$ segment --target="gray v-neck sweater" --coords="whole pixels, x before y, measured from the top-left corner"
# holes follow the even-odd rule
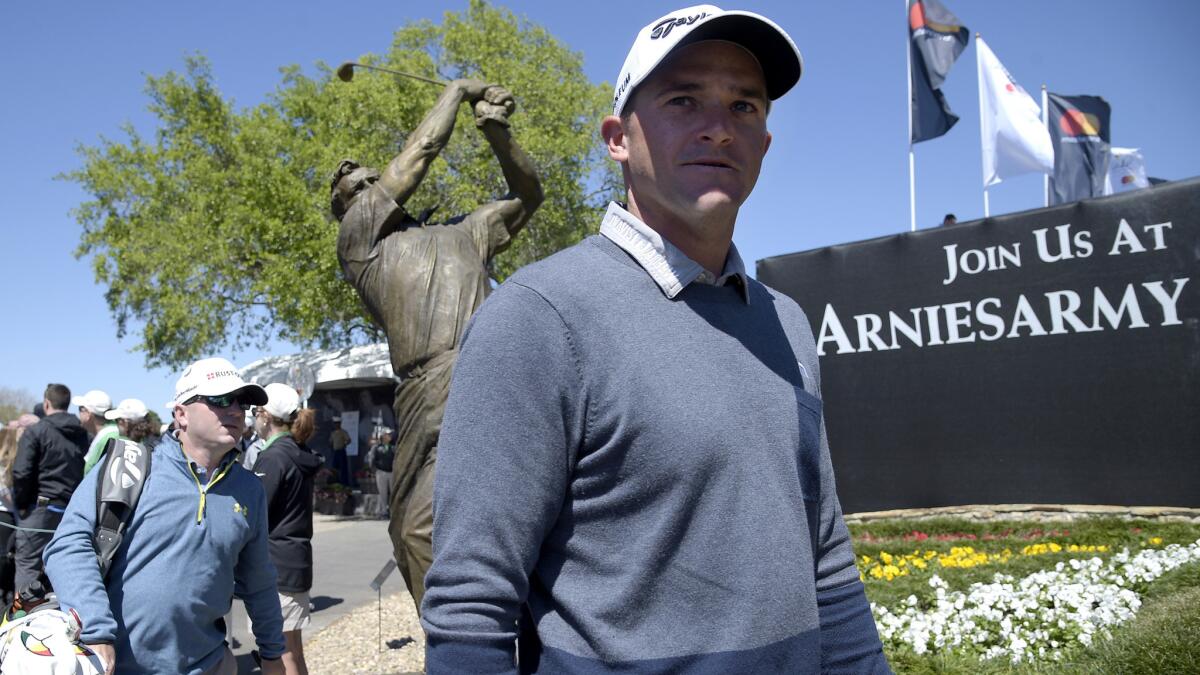
[[[485,302],[464,334],[437,451],[434,505],[434,562],[427,576],[422,621],[428,636],[427,672],[514,672],[514,639],[521,633],[520,672],[889,672],[856,568],[837,498],[821,413],[818,361],[809,322],[794,302],[751,279],[747,302],[736,287],[692,283],[671,300],[627,254],[604,237],[594,237],[518,272]]]

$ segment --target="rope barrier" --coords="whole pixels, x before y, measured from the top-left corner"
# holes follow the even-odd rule
[[[14,530],[32,532],[54,534],[57,530],[49,529],[45,529],[22,527],[6,523],[7,522],[0,521],[0,526],[6,527]]]

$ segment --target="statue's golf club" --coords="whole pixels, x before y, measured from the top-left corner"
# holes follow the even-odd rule
[[[441,86],[445,86],[449,83],[417,75],[369,65],[355,62],[345,62],[338,67],[336,71],[337,77],[345,82],[349,82],[353,79],[354,73],[354,68],[364,68],[388,73],[399,76],[406,77],[431,84]]]

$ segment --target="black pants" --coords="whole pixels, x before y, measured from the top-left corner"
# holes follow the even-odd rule
[[[15,525],[15,518],[12,513],[5,511],[0,511],[0,602],[4,605],[11,605],[14,593],[14,574],[13,547],[15,531],[11,526]]]
[[[53,533],[63,516],[62,512],[55,510],[60,507],[37,506],[20,523],[21,528],[48,530],[52,532],[33,532],[19,529],[15,536],[15,585],[18,590],[39,579],[43,571],[42,552],[52,537]]]
[[[332,467],[338,472],[338,481],[343,485],[350,487],[354,487],[355,485],[351,471],[347,453],[345,449],[334,450],[331,460]]]

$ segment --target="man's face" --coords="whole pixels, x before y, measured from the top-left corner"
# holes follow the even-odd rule
[[[677,227],[697,228],[716,221],[732,225],[738,210],[754,188],[771,137],[766,128],[767,97],[764,77],[758,61],[740,46],[725,41],[706,41],[684,46],[670,55],[635,91],[631,113],[621,120],[622,139],[616,150],[608,132],[613,118],[606,119],[604,129],[612,157],[624,165],[631,207],[649,225],[674,222]]]
[[[90,425],[93,421],[93,416],[90,410],[84,406],[80,406],[78,410],[78,418],[83,426]]]
[[[218,407],[201,397],[198,401],[175,406],[175,419],[181,436],[189,445],[216,451],[229,449],[235,446],[245,428],[245,413],[240,404],[236,401],[225,407]]]
[[[378,180],[380,176],[379,171],[366,167],[360,167],[342,177],[338,184],[338,192],[342,203],[348,207],[354,196],[364,189]]]

